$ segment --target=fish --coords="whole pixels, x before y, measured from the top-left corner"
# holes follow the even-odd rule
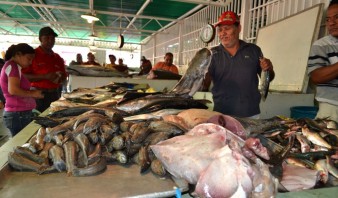
[[[74,168],[72,175],[77,177],[82,176],[91,176],[96,175],[102,172],[106,169],[107,165],[106,161],[105,159],[101,157],[97,162],[93,164],[88,166],[89,167],[79,168]]]
[[[19,154],[15,152],[10,152],[8,155],[8,162],[10,166],[16,170],[21,171],[28,171],[37,172],[37,173],[41,172],[44,166],[41,165]]]
[[[82,133],[80,133],[76,136],[75,136],[74,140],[79,146],[83,153],[84,157],[84,163],[86,167],[88,164],[88,160],[89,144],[90,144],[88,139],[86,135]]]
[[[37,154],[32,153],[28,148],[26,148],[18,146],[14,150],[15,153],[19,154],[28,159],[34,162],[39,164],[40,165],[44,164],[48,164],[48,162],[46,162],[46,158],[44,158],[40,156]]]
[[[208,107],[204,103],[208,101],[202,100],[196,100],[192,98],[188,98],[177,96],[162,94],[160,94],[155,95],[150,95],[134,99],[121,102],[119,102],[116,106],[116,108],[120,110],[128,113],[131,115],[141,114],[148,113],[156,111],[163,109],[171,108],[182,109],[196,108],[201,109],[208,109]]]
[[[78,146],[74,141],[67,141],[63,146],[63,150],[64,148],[66,162],[67,176],[71,176],[74,169],[77,168],[76,165],[77,158]]]
[[[86,122],[84,126],[83,131],[84,134],[88,134],[93,131],[99,129],[101,125],[108,122],[108,120],[101,117],[90,117]]]
[[[328,181],[329,173],[327,166],[327,162],[326,159],[319,159],[321,160],[317,160],[314,166],[314,169],[319,171],[320,173],[320,180],[324,183],[326,183]]]
[[[267,97],[269,89],[270,81],[270,75],[269,71],[263,71],[261,75],[261,90],[260,88],[261,97],[262,101],[265,101]]]
[[[202,84],[204,77],[208,70],[208,68],[210,64],[212,55],[211,51],[207,48],[203,48],[199,50],[198,50],[195,55],[192,59],[188,64],[188,68],[183,76],[180,80],[169,93],[173,94],[189,96],[192,97],[200,88]]]
[[[40,127],[36,135],[36,147],[37,151],[41,151],[43,149],[45,142],[44,143],[44,138],[46,134],[46,128],[42,127]]]
[[[128,158],[126,152],[124,151],[118,150],[120,151],[114,151],[110,153],[108,152],[104,152],[102,155],[105,159],[107,162],[118,162],[122,164],[126,164],[128,162]]]
[[[151,162],[151,166],[150,167],[152,172],[157,175],[161,177],[165,176],[167,172],[160,160],[156,159]]]
[[[73,107],[50,113],[49,115],[48,113],[48,117],[53,118],[61,118],[71,116],[78,116],[86,112],[90,111],[104,115],[106,115],[111,118],[111,116],[115,114],[119,114],[121,116],[128,116],[130,115],[126,112],[116,108],[110,108],[106,107],[102,108],[103,107],[86,106],[83,106],[79,107]]]
[[[52,161],[55,168],[56,169],[60,172],[62,172],[66,170],[66,164],[64,160],[65,159],[64,152],[63,148],[61,146],[55,145],[54,146],[53,145],[49,151],[49,157]]]
[[[238,129],[247,137],[249,137],[251,133],[252,134],[259,134],[264,132],[273,128],[279,128],[283,127],[281,126],[283,122],[280,118],[276,117],[274,117],[267,119],[256,119],[246,118],[232,117],[236,119],[242,125],[242,129]],[[239,136],[243,137],[242,135]]]
[[[311,132],[308,127],[302,127],[302,132],[303,134],[308,140],[314,144],[325,147],[330,149],[333,147],[325,141],[319,134],[315,132]]]
[[[40,150],[39,156],[44,158],[48,158],[48,154],[51,147],[55,145],[53,142],[46,142],[43,149],[42,150],[41,152]]]
[[[151,123],[150,121],[149,127],[152,131],[157,132],[165,132],[169,134],[169,136],[183,135],[183,134],[187,132],[187,130],[180,126],[172,122],[164,121],[152,121]]]
[[[104,145],[112,139],[119,131],[119,126],[117,124],[113,123],[109,124],[111,125],[105,124],[101,125],[100,128],[100,142],[103,146]]]
[[[75,75],[84,76],[103,77],[128,77],[128,74],[107,68],[101,66],[87,65],[70,65],[66,67],[66,71],[71,74]]]
[[[148,127],[144,127],[140,125],[136,125],[138,126],[132,131],[131,130],[132,135],[130,140],[131,140],[132,143],[141,143],[151,132]]]
[[[141,174],[146,172],[150,167],[151,166],[151,162],[149,156],[148,149],[147,147],[149,146],[142,146],[139,151],[138,155],[139,159],[138,158],[141,167],[140,170],[140,172]]]
[[[297,139],[301,145],[301,152],[304,153],[309,152],[310,150],[310,143],[306,137],[301,134],[296,134],[296,137]]]

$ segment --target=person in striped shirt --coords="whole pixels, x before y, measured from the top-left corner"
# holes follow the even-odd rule
[[[316,94],[315,98],[318,102],[319,106],[319,110],[315,118],[324,118],[328,117],[334,121],[338,122],[338,0],[332,0],[329,5],[327,10],[326,21],[326,27],[328,31],[329,35],[326,36],[314,42],[311,48],[310,53],[308,60],[308,74],[312,83],[316,86]]]

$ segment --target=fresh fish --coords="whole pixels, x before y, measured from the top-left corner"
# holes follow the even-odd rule
[[[196,53],[192,60],[189,62],[188,67],[184,75],[180,80],[169,93],[171,93],[179,95],[184,95],[192,97],[199,89],[202,85],[203,79],[208,70],[211,60],[211,51],[207,48],[203,48],[196,52]]]
[[[308,127],[302,127],[302,132],[303,134],[308,140],[314,144],[325,147],[330,149],[333,147],[325,141],[319,134],[315,132],[311,132]]]
[[[143,97],[118,103],[116,106],[117,109],[127,112],[132,115],[148,113],[168,108],[187,109],[192,108],[207,109],[208,107],[202,101],[191,99],[193,98],[187,98],[169,95],[163,95],[150,95]]]
[[[300,142],[301,146],[301,152],[304,153],[309,152],[310,150],[310,143],[306,137],[301,134],[296,134],[296,137],[299,142]]]
[[[21,171],[31,171],[39,173],[43,170],[44,166],[41,165],[19,154],[14,152],[10,152],[8,156],[8,162],[10,166],[16,170]]]
[[[65,154],[66,164],[67,172],[67,176],[71,176],[73,172],[74,169],[77,168],[76,165],[77,159],[78,145],[73,141],[67,141],[63,146],[63,147]]]
[[[338,179],[338,170],[333,163],[329,156],[326,156],[326,161],[328,172],[334,176],[334,177]]]
[[[139,162],[141,167],[140,169],[140,173],[145,173],[149,168],[151,164],[150,158],[149,157],[148,150],[147,146],[144,146],[140,148],[138,156],[139,156]]]
[[[104,145],[110,141],[114,136],[116,136],[119,130],[119,125],[118,125],[114,123],[109,124],[111,125],[105,124],[101,125],[100,130],[100,142],[103,146]]]
[[[101,153],[102,151],[101,146],[100,144],[96,144],[95,148],[88,156],[88,164],[92,164],[95,160],[101,157]]]
[[[94,132],[89,133],[87,136],[91,144],[97,144],[98,143],[100,138],[98,132],[96,131],[92,131]]]
[[[126,164],[128,162],[128,158],[126,153],[125,152],[120,150],[121,151],[113,151],[112,153],[106,152],[105,151],[102,155],[108,163],[109,162],[118,162],[122,164]]]
[[[64,152],[63,148],[57,145],[53,145],[55,146],[52,146],[49,152],[49,157],[53,163],[53,166],[60,172],[66,171],[66,164],[64,160],[65,159]]]
[[[151,162],[151,167],[150,167],[152,172],[157,175],[161,177],[165,176],[167,172],[160,160],[156,159]]]
[[[102,172],[106,169],[107,166],[106,161],[104,158],[100,158],[97,162],[84,168],[74,168],[73,173],[72,171],[73,176],[91,176],[96,175]]]
[[[111,116],[115,114],[119,114],[121,116],[126,116],[130,115],[126,112],[125,111],[114,108],[102,107],[86,106],[82,106],[84,107],[75,107],[69,108],[54,112],[48,115],[48,117],[55,118],[59,118],[71,116],[78,116],[85,113],[89,111],[102,114],[102,115],[106,115],[111,118]]]
[[[261,94],[261,98],[264,102],[266,99],[268,94],[270,82],[270,75],[269,71],[263,71],[261,75],[261,88],[260,90]]]
[[[267,119],[255,119],[245,118],[233,117],[238,121],[239,121],[242,126],[244,131],[243,133],[245,133],[247,137],[251,134],[258,134],[262,133],[267,130],[269,130],[275,128],[281,128],[281,125],[283,122],[280,118],[276,117],[271,118]]]
[[[36,163],[38,163],[40,165],[44,164],[48,164],[48,162],[46,162],[46,158],[44,158],[38,155],[33,153],[27,148],[21,147],[19,146],[14,149],[15,154],[16,153],[19,154],[28,159],[35,162]]]
[[[84,134],[88,134],[93,131],[99,129],[99,127],[103,124],[108,122],[108,120],[100,117],[90,117],[86,122],[84,126],[83,131]]]
[[[166,132],[171,136],[181,135],[188,131],[185,129],[178,125],[172,122],[162,121],[152,121],[149,125],[149,129],[150,129],[155,132]]]
[[[120,150],[126,147],[126,143],[128,140],[129,142],[131,138],[131,134],[129,132],[125,132],[120,135],[115,136],[109,143],[111,146],[112,151],[113,149],[116,150]]]
[[[328,181],[329,173],[327,166],[327,162],[326,159],[320,159],[322,160],[317,160],[314,166],[315,170],[321,171],[320,172],[320,178],[321,178],[320,180],[324,183],[326,183]]]
[[[76,136],[75,136],[74,140],[79,146],[83,153],[84,157],[84,163],[86,167],[88,164],[88,158],[89,144],[90,144],[88,139],[87,136],[82,133],[81,133]]]
[[[37,151],[41,151],[43,149],[45,142],[44,143],[44,138],[46,134],[46,128],[42,127],[40,127],[36,135],[36,147]]]
[[[48,155],[50,148],[54,146],[55,144],[52,142],[46,142],[43,149],[42,150],[41,152],[40,150],[39,156],[44,158],[48,158]]]
[[[126,121],[120,123],[120,130],[123,132],[129,131],[131,126],[136,123],[129,121],[126,120]]]
[[[131,131],[132,135],[130,140],[131,140],[132,143],[141,143],[148,135],[151,131],[148,127],[144,127],[140,125],[136,125],[138,126],[134,129],[136,130]]]

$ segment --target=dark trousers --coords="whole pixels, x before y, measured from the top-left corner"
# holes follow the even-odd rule
[[[44,91],[42,91],[42,93],[44,96],[44,98],[40,99],[36,99],[36,105],[37,105],[36,109],[42,113],[43,112],[48,108],[49,108],[51,103],[59,99],[61,95],[61,94],[60,90],[56,90],[52,92]]]
[[[33,114],[31,110],[30,111],[14,112],[10,112],[4,111],[3,115],[3,119],[5,126],[9,129],[12,136],[13,137],[18,133],[25,127],[33,120]]]

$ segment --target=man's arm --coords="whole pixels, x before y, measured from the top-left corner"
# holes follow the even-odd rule
[[[338,63],[333,64],[328,66],[322,67],[316,69],[310,73],[310,80],[315,84],[325,83],[330,81],[336,78],[337,78],[338,74]]]

